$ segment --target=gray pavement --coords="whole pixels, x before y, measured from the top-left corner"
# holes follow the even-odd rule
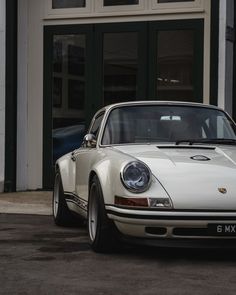
[[[52,191],[25,191],[27,192],[4,193],[0,193],[0,213],[21,214],[26,214],[47,215],[52,215],[52,205],[51,207],[52,199]]]
[[[52,216],[13,214],[0,214],[0,295],[7,295],[75,295],[180,295],[236,295],[236,282],[235,278],[236,260],[234,251],[214,250],[172,249],[141,247],[132,247],[128,246],[115,253],[109,254],[96,254],[90,249],[87,232],[85,227],[64,228],[55,226]]]
[[[51,215],[52,192],[34,192],[0,194],[0,295],[29,295],[55,295],[73,294],[86,295],[155,295],[160,294],[187,295],[191,294],[208,295],[235,295],[236,289],[235,271],[236,267],[236,258],[234,250],[175,249],[125,246],[115,253],[107,254],[96,254],[90,249],[86,227],[75,227],[69,228],[56,226]]]

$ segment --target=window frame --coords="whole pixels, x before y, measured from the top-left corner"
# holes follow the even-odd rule
[[[161,14],[162,13],[167,13],[172,12],[170,13],[177,12],[175,13],[184,12],[203,12],[204,10],[204,1],[202,0],[197,0],[186,2],[174,2],[164,3],[160,3],[156,2],[159,0],[151,0],[151,9],[154,10],[159,10]]]
[[[77,16],[81,14],[91,13],[92,11],[92,4],[93,0],[86,0],[85,5],[85,7],[66,8],[52,8],[52,0],[44,0],[44,12],[45,18],[61,18],[62,16],[71,17]]]
[[[197,0],[186,2],[159,3],[155,0],[139,0],[139,4],[116,5],[112,6],[103,6],[103,0],[86,0],[86,6],[79,8],[52,8],[52,0],[44,0],[44,19],[59,19],[82,18],[88,17],[90,18],[103,17],[108,15],[112,16],[123,15],[161,15],[166,14],[189,13],[202,13],[205,11],[207,3],[202,0]]]
[[[104,1],[105,0],[95,0],[95,12],[102,13],[111,13],[118,12],[116,13],[122,12],[137,11],[141,11],[146,9],[145,0],[139,0],[139,4],[122,5],[106,6],[103,5]]]

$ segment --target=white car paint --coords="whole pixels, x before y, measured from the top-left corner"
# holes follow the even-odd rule
[[[103,130],[110,112],[118,106],[141,105],[171,105],[199,106],[211,108],[207,106],[196,104],[161,102],[136,102],[113,105],[104,108],[105,113],[97,139],[97,148],[87,148],[83,147],[59,159],[56,164],[61,174],[64,192],[72,195],[79,199],[79,205],[74,202],[68,202],[68,207],[86,218],[87,214],[86,210],[88,201],[90,179],[91,175],[96,174],[100,182],[108,217],[114,221],[119,231],[125,235],[136,237],[161,238],[176,238],[172,231],[175,227],[196,228],[207,228],[209,223],[222,224],[236,224],[236,150],[235,146],[212,144],[190,145],[186,144],[176,145],[172,143],[138,144],[132,144],[108,146],[101,145]],[[134,193],[127,190],[122,183],[120,175],[122,170],[126,164],[135,160],[143,162],[150,168],[152,175],[151,186],[143,193]],[[144,210],[132,208],[120,208],[114,205],[115,196],[143,198],[164,198],[169,199],[173,205],[173,209]],[[164,235],[151,234],[146,232],[146,227],[164,226],[167,230]],[[191,158],[195,156],[203,156],[210,160],[204,161],[197,161]],[[228,191],[224,194],[220,192],[222,188]],[[177,235],[178,238],[186,238],[186,236]],[[199,237],[194,235],[190,237]]]
[[[171,198],[175,209],[180,209],[184,210],[188,209],[199,210],[205,209],[214,210],[229,210],[236,207],[235,187],[236,173],[236,164],[233,159],[236,159],[236,151],[235,147],[224,147],[206,146],[205,149],[194,146],[184,146],[158,145],[151,145],[149,146],[134,146],[116,147],[116,149],[127,153],[147,164],[150,168],[153,174],[165,188],[168,194]],[[210,161],[197,161],[190,158],[197,155],[202,155],[208,157]],[[217,190],[222,187],[227,188],[227,194],[224,195]]]

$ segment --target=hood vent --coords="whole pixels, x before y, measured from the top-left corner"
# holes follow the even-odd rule
[[[203,155],[197,155],[190,157],[192,160],[201,161],[207,161],[211,160],[211,159]]]

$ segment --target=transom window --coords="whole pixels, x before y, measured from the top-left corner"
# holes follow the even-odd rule
[[[157,0],[157,3],[166,3],[181,2],[192,2],[196,0]]]
[[[71,8],[85,7],[86,5],[86,0],[52,0],[52,8],[54,9]]]
[[[103,3],[104,6],[110,6],[125,5],[135,5],[139,4],[139,0],[104,0]]]

